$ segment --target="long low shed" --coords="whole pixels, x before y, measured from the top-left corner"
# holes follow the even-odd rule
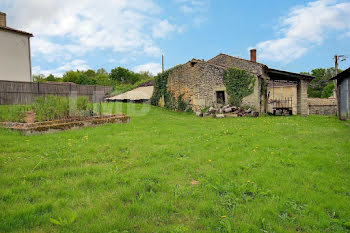
[[[108,98],[105,99],[109,102],[117,102],[115,101],[122,102],[145,102],[149,101],[152,96],[154,87],[152,86],[148,86],[144,87],[139,87],[130,91]]]

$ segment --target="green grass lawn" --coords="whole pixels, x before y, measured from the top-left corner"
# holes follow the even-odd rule
[[[322,116],[288,117],[230,118],[223,119],[198,118],[188,113],[178,113],[145,105],[118,104],[118,110],[126,112],[132,117],[129,124],[114,124],[50,134],[23,136],[16,132],[0,129],[0,232],[297,232],[350,232],[350,122],[342,122],[333,117]]]

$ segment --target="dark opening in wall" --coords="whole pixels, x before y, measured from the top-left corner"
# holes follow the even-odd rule
[[[198,62],[192,62],[190,63],[191,67],[195,67],[193,66]]]
[[[223,91],[216,91],[216,99],[218,104],[225,104],[225,92]]]

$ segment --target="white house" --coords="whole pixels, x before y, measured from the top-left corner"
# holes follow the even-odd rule
[[[30,33],[29,33],[11,28],[6,26],[6,14],[1,12],[0,13],[0,80],[32,82],[31,61],[30,42],[30,38],[34,36]]]

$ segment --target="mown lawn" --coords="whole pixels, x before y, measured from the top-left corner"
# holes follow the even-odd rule
[[[198,118],[188,113],[176,113],[146,105],[118,104],[118,109],[128,113],[132,117],[129,124],[114,124],[50,134],[26,136],[0,128],[0,232],[297,232],[350,232],[350,122],[339,122],[335,117],[316,116],[296,117],[227,118],[223,119]]]

